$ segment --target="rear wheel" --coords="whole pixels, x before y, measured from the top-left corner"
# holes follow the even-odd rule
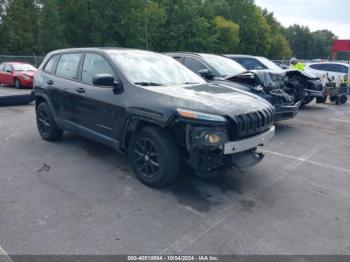
[[[40,134],[43,139],[50,141],[54,141],[59,140],[62,136],[64,131],[57,126],[51,113],[48,105],[46,102],[42,102],[37,106],[36,113],[37,126]]]
[[[14,86],[16,89],[20,89],[22,87],[19,79],[17,78],[15,78],[14,81]]]
[[[345,104],[347,101],[347,96],[346,95],[342,95],[340,98],[340,102],[341,104]]]
[[[175,179],[179,172],[180,164],[180,157],[177,146],[170,134],[158,127],[146,127],[132,137],[129,147],[129,159],[134,172],[139,180],[146,185],[153,187],[164,187]]]

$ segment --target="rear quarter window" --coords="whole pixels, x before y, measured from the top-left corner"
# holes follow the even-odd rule
[[[58,64],[57,63],[56,76],[58,76],[64,78],[75,80],[77,79],[77,75],[79,63],[81,56],[80,52],[77,54],[63,54],[60,58]]]

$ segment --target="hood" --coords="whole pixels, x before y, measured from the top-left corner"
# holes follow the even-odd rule
[[[179,86],[147,87],[142,87],[143,89],[150,90],[156,94],[160,104],[164,107],[180,108],[198,111],[232,117],[237,114],[242,114],[259,110],[272,109],[272,107],[270,103],[256,95],[236,89],[230,86],[226,86],[225,84],[219,84],[209,83],[207,84]],[[150,102],[153,99],[149,99]]]
[[[310,73],[303,71],[296,70],[290,69],[289,69],[285,71],[285,75],[288,77],[291,77],[297,75],[302,77],[307,80],[319,80],[320,78]]]
[[[262,90],[263,88],[266,92],[267,91],[274,89],[279,89],[283,87],[284,83],[284,75],[271,70],[250,70],[234,76],[226,78],[225,80],[230,81],[236,82],[247,85],[253,89],[255,91],[264,91]]]
[[[18,71],[17,73],[22,75],[26,75],[33,78],[35,73],[35,71]]]

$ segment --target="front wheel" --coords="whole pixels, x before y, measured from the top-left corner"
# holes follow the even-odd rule
[[[36,118],[38,130],[42,138],[49,141],[54,141],[58,140],[62,137],[63,133],[63,130],[59,128],[56,124],[54,119],[50,111],[50,109],[47,103],[43,102],[38,105],[36,109]]]
[[[20,82],[18,78],[15,78],[14,83],[14,87],[17,89],[21,89],[21,87],[22,87]]]
[[[171,135],[161,128],[155,127],[145,127],[139,132],[132,136],[129,147],[129,159],[134,172],[139,180],[143,183],[151,187],[164,187],[175,179],[179,172],[180,164],[180,155],[176,144]]]

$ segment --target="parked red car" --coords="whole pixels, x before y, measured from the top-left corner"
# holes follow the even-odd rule
[[[35,67],[28,63],[18,62],[5,62],[1,64],[0,65],[0,84],[7,85],[12,85],[17,88],[26,87],[33,88],[33,79],[34,73],[37,69]]]

